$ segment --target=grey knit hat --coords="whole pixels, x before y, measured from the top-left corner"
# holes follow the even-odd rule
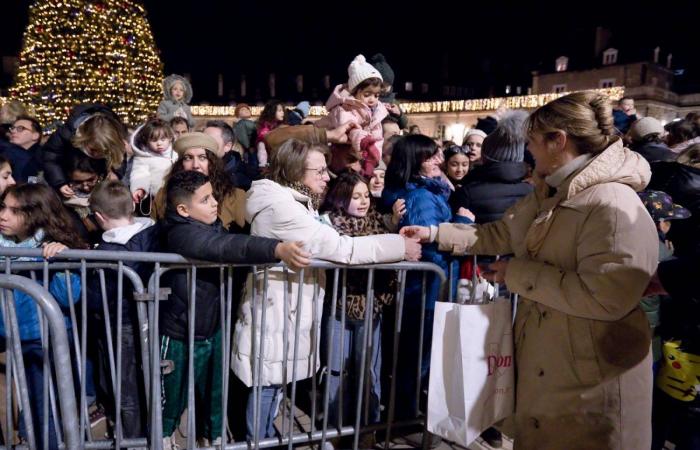
[[[492,162],[522,162],[524,158],[524,153],[526,141],[526,135],[524,129],[524,124],[529,114],[525,111],[521,110],[515,110],[507,112],[503,115],[494,131],[485,138],[482,145],[482,158],[485,163]]]

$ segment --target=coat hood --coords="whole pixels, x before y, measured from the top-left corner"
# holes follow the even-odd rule
[[[292,202],[296,201],[304,205],[315,214],[309,197],[296,191],[292,188],[283,186],[278,183],[271,180],[264,179],[253,182],[246,196],[246,222],[252,223],[254,218],[261,212],[275,204],[281,201]]]
[[[124,245],[132,239],[137,234],[142,231],[155,225],[155,223],[152,219],[143,217],[136,217],[133,224],[116,228],[106,231],[102,235],[102,239],[108,243],[114,243]]]
[[[629,186],[636,192],[642,191],[648,184],[651,178],[650,164],[639,154],[624,147],[622,141],[618,139],[593,159],[580,171],[571,178],[567,186],[563,186],[567,191],[564,199],[569,199],[588,188],[598,184],[615,182]]]
[[[134,156],[143,157],[163,157],[174,161],[178,159],[178,155],[173,150],[172,143],[163,153],[159,154],[153,152],[148,149],[142,149],[136,145],[135,138],[145,124],[140,125],[130,137],[130,144],[134,153]]]
[[[163,80],[163,93],[165,99],[175,103],[179,103],[172,98],[171,91],[172,86],[175,82],[180,81],[183,85],[185,89],[185,94],[183,98],[182,103],[189,104],[192,98],[193,93],[191,85],[189,81],[185,78],[179,75],[175,74],[171,74]]]

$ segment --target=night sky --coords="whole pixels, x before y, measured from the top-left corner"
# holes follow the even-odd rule
[[[330,74],[332,85],[346,81],[346,67],[356,54],[361,53],[368,57],[377,52],[384,53],[397,75],[396,86],[401,97],[404,81],[427,82],[430,87],[427,97],[441,98],[443,84],[464,88],[462,98],[502,95],[505,84],[526,88],[531,84],[531,70],[552,71],[556,56],[569,55],[571,69],[593,63],[594,30],[597,25],[605,26],[613,32],[611,45],[619,49],[621,61],[648,58],[657,45],[661,46],[662,63],[669,51],[673,53],[673,69],[684,69],[684,74],[677,77],[675,91],[700,93],[700,58],[696,57],[697,27],[700,22],[700,1],[664,2],[664,8],[654,9],[639,2],[509,2],[425,1],[414,7],[409,2],[367,1],[289,1],[283,2],[202,0],[179,2],[144,0],[145,6],[167,73],[190,73],[194,88],[194,103],[206,101],[217,104],[225,104],[238,97],[241,73],[247,77],[249,103],[268,99],[267,81],[269,72],[276,72],[278,97],[292,101],[305,98],[323,102],[327,94],[322,85],[323,75]],[[27,22],[28,1],[2,0],[3,20],[0,29],[0,55],[14,55],[19,52],[23,30]],[[297,94],[294,81],[297,74],[304,74],[305,93]],[[224,97],[217,96],[217,79],[220,72],[224,77]],[[581,10],[568,12],[574,6]]]

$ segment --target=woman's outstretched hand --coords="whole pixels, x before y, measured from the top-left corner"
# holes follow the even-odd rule
[[[419,240],[422,243],[428,243],[430,240],[430,228],[423,226],[414,226],[407,226],[400,229],[400,234],[406,238],[411,238]]]

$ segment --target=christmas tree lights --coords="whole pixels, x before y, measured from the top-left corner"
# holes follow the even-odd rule
[[[25,31],[18,70],[10,96],[36,108],[37,117],[45,128],[52,129],[62,122],[76,104],[97,102],[107,104],[129,125],[137,125],[155,112],[162,95],[161,85],[163,76],[162,64],[143,7],[134,0],[37,0],[30,6],[29,23]]]

